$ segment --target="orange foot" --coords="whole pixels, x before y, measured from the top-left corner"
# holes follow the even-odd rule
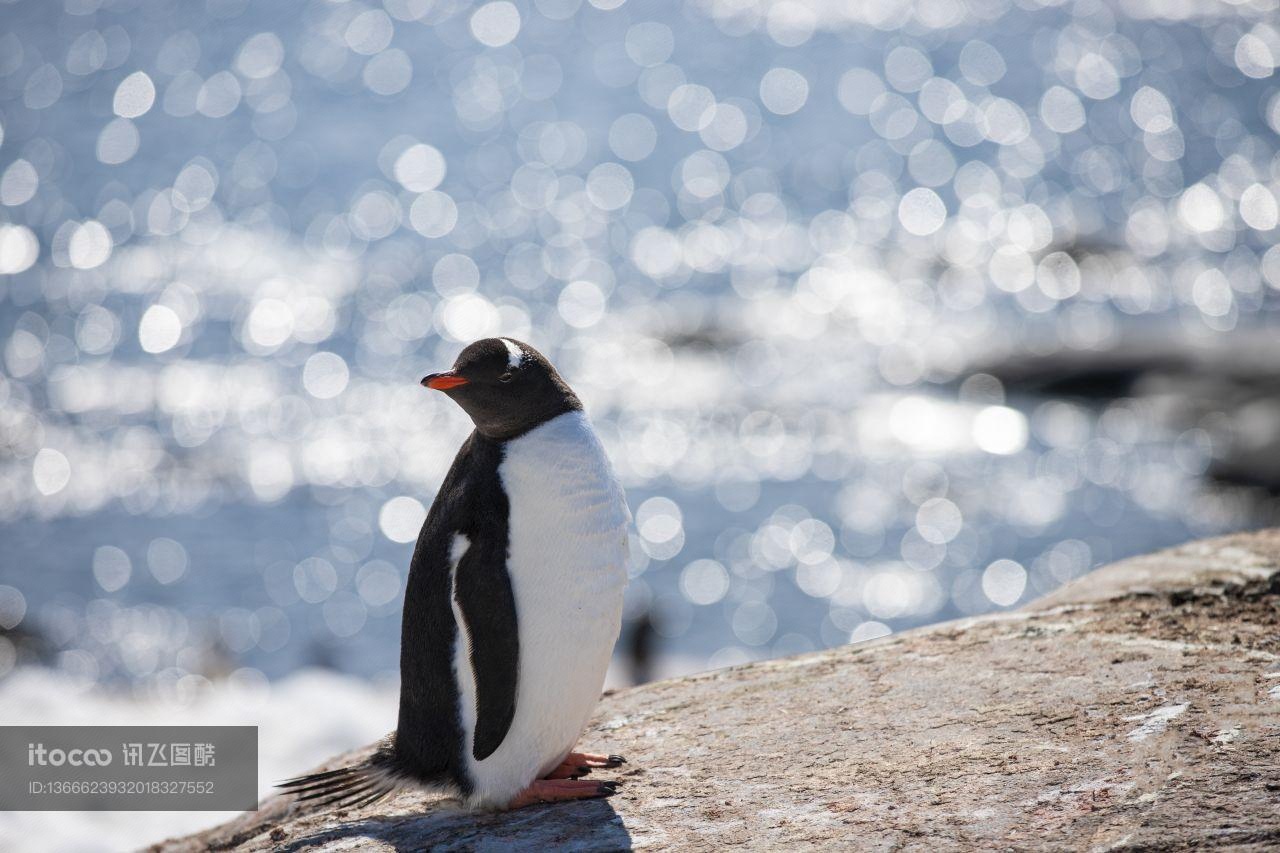
[[[555,780],[537,780],[513,799],[507,808],[516,809],[532,805],[570,800],[605,797],[611,796],[617,792],[617,782],[599,782],[583,780],[557,779]]]
[[[571,752],[565,758],[562,763],[544,778],[548,780],[574,779],[587,774],[594,768],[614,768],[626,763],[626,759],[619,755],[609,755]]]

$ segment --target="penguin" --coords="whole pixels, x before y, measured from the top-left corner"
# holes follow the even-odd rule
[[[449,396],[475,423],[442,483],[416,541],[404,596],[400,661],[401,683],[397,726],[361,764],[289,779],[278,786],[304,799],[344,808],[366,806],[406,786],[457,796],[471,810],[506,810],[546,802],[612,796],[618,784],[579,778],[596,768],[615,768],[626,762],[621,756],[573,751],[598,699],[621,623],[631,515],[619,482],[580,401],[548,360],[529,344],[509,338],[487,338],[463,348],[450,370],[425,376],[420,384]]]

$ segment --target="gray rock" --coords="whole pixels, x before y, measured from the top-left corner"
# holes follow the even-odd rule
[[[505,814],[470,815],[452,803],[409,792],[357,812],[316,811],[279,796],[266,799],[258,810],[200,834],[155,845],[152,850],[414,850],[803,849],[912,850],[965,849],[1120,850],[1218,848],[1269,850],[1280,848],[1280,530],[1197,542],[1102,569],[1021,610],[943,624],[853,646],[652,684],[607,695],[582,742],[583,749],[624,753],[631,762],[619,772],[601,774],[624,782],[613,799],[536,807]],[[358,752],[335,758],[327,767],[350,761]]]

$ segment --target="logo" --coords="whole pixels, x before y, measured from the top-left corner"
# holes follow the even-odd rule
[[[28,766],[109,766],[113,759],[111,751],[106,749],[84,749],[74,748],[69,750],[57,749],[47,750],[43,743],[28,743]]]

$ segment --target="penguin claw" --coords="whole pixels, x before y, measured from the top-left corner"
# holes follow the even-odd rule
[[[622,755],[612,754],[582,753],[572,752],[563,760],[567,764],[583,765],[595,768],[612,768],[628,763]]]

